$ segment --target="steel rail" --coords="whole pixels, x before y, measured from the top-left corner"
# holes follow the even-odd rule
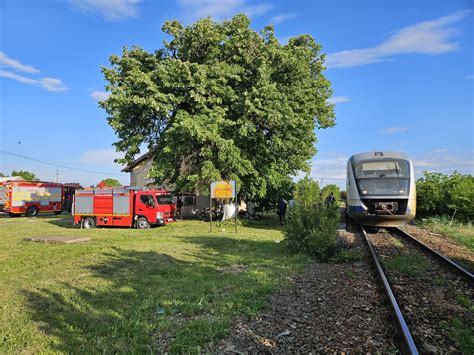
[[[468,278],[472,282],[474,282],[474,274],[473,274],[448,258],[435,250],[431,248],[419,240],[403,230],[399,228],[393,228],[392,230],[406,238],[412,241],[419,246],[424,250],[437,257],[445,263],[449,265],[462,275]]]
[[[404,340],[404,344],[409,353],[414,355],[419,353],[410,331],[394,295],[387,278],[385,275],[377,255],[371,243],[363,226],[361,225],[361,229],[372,256],[375,265],[378,272],[378,274],[382,281],[398,324],[399,328]]]

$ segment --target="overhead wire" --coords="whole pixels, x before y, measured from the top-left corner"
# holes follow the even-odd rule
[[[14,156],[33,161],[41,163],[58,167],[66,169],[84,172],[97,174],[106,175],[110,175],[123,176],[123,174],[107,172],[101,172],[84,169],[76,168],[50,162],[45,161],[38,159],[25,156],[11,152],[0,149],[0,152],[3,153]]]

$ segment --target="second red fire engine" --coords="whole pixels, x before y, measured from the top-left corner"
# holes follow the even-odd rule
[[[88,229],[98,226],[104,226],[135,227],[141,229],[150,227],[150,225],[164,225],[174,220],[175,208],[171,194],[165,190],[143,190],[126,187],[121,187],[117,188],[112,188],[88,190],[75,190],[73,209],[74,223]]]

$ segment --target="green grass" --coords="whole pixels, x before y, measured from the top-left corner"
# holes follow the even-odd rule
[[[396,271],[406,274],[415,276],[421,274],[428,269],[428,265],[426,261],[423,257],[419,256],[411,255],[397,255],[391,259],[387,259],[384,263],[389,270]]]
[[[404,248],[404,246],[402,242],[398,239],[392,236],[390,236],[390,241],[392,245],[400,249]]]
[[[465,224],[457,222],[450,223],[449,219],[445,218],[435,217],[431,217],[433,218],[428,218],[417,221],[417,225],[421,227],[429,230],[435,233],[441,234],[453,240],[470,251],[474,251],[474,228],[470,222]]]
[[[441,321],[439,324],[442,329],[449,331],[449,337],[458,345],[460,349],[462,354],[474,354],[474,334],[472,326],[466,325],[463,321],[458,318],[454,318],[448,321],[446,320]]]
[[[349,269],[345,271],[346,276],[347,276],[351,279],[353,279],[355,276],[355,272],[352,270]]]
[[[467,297],[463,294],[459,293],[457,296],[457,300],[459,304],[467,310],[471,312],[474,312],[474,304],[470,301],[468,297]]]
[[[344,249],[342,250],[341,250],[332,257],[331,256],[330,261],[337,263],[352,262],[360,262],[364,257],[364,251],[359,249],[354,249],[348,250]]]
[[[207,343],[218,340],[227,334],[235,317],[239,315],[253,316],[263,309],[270,293],[274,291],[286,276],[301,270],[308,260],[304,255],[288,255],[281,242],[282,236],[277,220],[267,218],[257,222],[243,222],[236,236],[231,228],[214,228],[214,233],[209,233],[209,224],[197,221],[182,221],[163,227],[146,230],[124,229],[108,229],[82,230],[72,227],[67,217],[51,217],[32,218],[0,218],[0,353],[77,352],[137,353],[162,351],[167,348],[174,352],[199,352]],[[91,242],[69,245],[36,243],[24,241],[25,236],[87,236],[92,238]],[[236,269],[232,265],[246,265]]]
[[[454,329],[451,334],[451,338],[457,343],[458,343],[461,349],[462,354],[474,354],[474,332],[471,326],[465,325],[459,318],[454,318],[452,321],[452,325]]]

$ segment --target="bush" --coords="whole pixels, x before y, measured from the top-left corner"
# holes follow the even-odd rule
[[[329,185],[324,186],[321,191],[322,198],[323,202],[332,191],[337,205],[342,199],[342,197],[341,192],[338,186],[333,184],[329,184]]]
[[[289,210],[288,221],[283,230],[284,238],[289,249],[295,252],[303,252],[319,259],[326,260],[332,256],[335,252],[337,243],[336,236],[339,220],[339,213],[337,205],[326,206],[322,200],[317,182],[307,177],[297,183],[296,205]]]
[[[417,213],[420,217],[439,216],[448,215],[455,216],[462,221],[470,221],[474,220],[474,177],[470,175],[465,175],[455,172],[450,176],[439,173],[424,172],[424,176],[417,180],[416,186],[417,188]]]

